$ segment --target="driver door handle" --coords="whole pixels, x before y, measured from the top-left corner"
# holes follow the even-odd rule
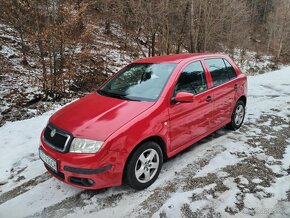
[[[236,84],[234,86],[234,90],[238,90],[239,86],[240,85]]]
[[[211,102],[212,100],[212,96],[207,96],[206,100],[207,102]]]

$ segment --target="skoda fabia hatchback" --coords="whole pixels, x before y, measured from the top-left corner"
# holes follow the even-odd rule
[[[52,116],[42,133],[39,154],[47,170],[54,176],[65,183],[82,188],[95,189],[121,185],[123,181],[135,189],[143,189],[151,185],[158,178],[164,159],[169,158],[215,131],[225,126],[233,130],[237,129],[242,125],[245,113],[247,86],[246,77],[228,56],[219,54],[182,54],[149,58],[138,60],[126,66],[104,83],[94,92],[62,108]]]

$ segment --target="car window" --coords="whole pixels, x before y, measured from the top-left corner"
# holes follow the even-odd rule
[[[123,69],[100,89],[97,92],[102,95],[129,100],[146,101],[154,101],[158,98],[167,82],[176,65],[177,64],[165,63],[135,63],[127,66]]]
[[[213,82],[214,86],[217,86],[226,82],[230,80],[229,79],[227,69],[223,60],[221,59],[206,59],[205,62],[210,72]]]
[[[183,71],[180,76],[176,85],[174,93],[174,97],[178,92],[187,92],[195,94],[198,94],[206,90],[207,90],[207,84],[203,67],[199,60],[197,61],[188,65]]]
[[[223,59],[227,69],[228,75],[228,76],[230,80],[236,78],[237,76],[236,72],[232,65],[225,59]]]

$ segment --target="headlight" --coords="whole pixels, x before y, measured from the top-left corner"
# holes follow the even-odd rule
[[[96,153],[101,147],[103,143],[102,141],[97,141],[88,139],[74,138],[71,144],[70,148],[70,152],[77,153]]]

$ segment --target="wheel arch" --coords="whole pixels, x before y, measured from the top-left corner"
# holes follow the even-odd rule
[[[125,172],[127,167],[126,167],[128,162],[132,156],[135,151],[144,143],[149,141],[157,143],[160,147],[162,151],[163,157],[163,159],[167,159],[168,158],[167,153],[166,144],[162,137],[158,136],[151,136],[144,139],[136,145],[132,151],[131,151],[126,160],[123,171],[122,180],[124,183],[125,179],[126,172]]]
[[[241,96],[238,100],[238,101],[242,100],[240,101],[244,101],[243,102],[245,105],[245,107],[247,103],[247,99],[245,95]]]

